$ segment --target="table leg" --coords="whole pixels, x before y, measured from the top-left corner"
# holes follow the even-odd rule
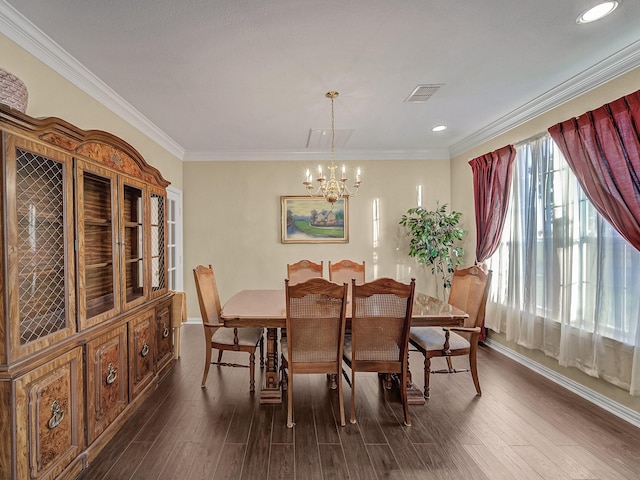
[[[282,394],[280,389],[278,363],[277,328],[267,328],[267,361],[265,367],[265,382],[260,394],[260,404],[269,404],[282,403]]]

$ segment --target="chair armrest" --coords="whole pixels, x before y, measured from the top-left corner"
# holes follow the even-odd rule
[[[209,328],[214,330],[211,331],[211,336],[213,336],[218,329],[224,327],[224,325],[220,323],[216,323],[206,322],[202,321],[205,328]],[[233,345],[237,348],[239,344],[238,332],[238,328],[234,326],[233,331]]]
[[[442,327],[444,331],[452,331],[457,332],[455,331],[474,333],[478,333],[481,331],[480,327]]]
[[[441,327],[445,333],[445,341],[443,345],[443,352],[447,355],[451,355],[450,342],[450,331],[459,332],[468,332],[474,334],[479,334],[481,330],[480,327]]]

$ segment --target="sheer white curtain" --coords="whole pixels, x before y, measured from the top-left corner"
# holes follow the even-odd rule
[[[492,286],[484,325],[497,332],[503,332],[507,339],[530,349],[538,349],[557,359],[560,365],[576,367],[590,375],[604,379],[636,395],[640,393],[640,253],[619,236],[599,215],[587,199],[550,136],[546,135],[517,145],[517,156],[514,166],[512,196],[500,246],[488,263],[493,272]]]

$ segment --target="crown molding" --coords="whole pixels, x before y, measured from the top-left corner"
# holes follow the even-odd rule
[[[330,152],[324,151],[235,151],[223,152],[219,151],[211,152],[201,151],[203,152],[186,152],[184,161],[330,161]],[[383,151],[365,150],[357,150],[341,151],[337,153],[336,163],[354,160],[362,161],[395,160],[450,160],[449,150],[445,148],[439,149],[409,150],[387,150]]]
[[[640,66],[640,40],[639,40],[571,78],[486,126],[480,130],[453,145],[450,149],[450,157],[456,157],[498,136],[579,96]]]
[[[185,157],[185,149],[143,115],[73,57],[11,6],[3,0],[0,3],[0,32],[6,36],[32,55],[83,91],[181,160]]]

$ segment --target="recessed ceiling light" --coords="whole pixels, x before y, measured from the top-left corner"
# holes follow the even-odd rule
[[[439,126],[434,126],[432,129],[433,132],[439,132],[444,130],[448,128],[447,127],[446,125],[437,125]]]
[[[600,19],[608,15],[614,11],[619,5],[619,1],[612,0],[614,1],[606,1],[599,4],[587,10],[577,17],[576,22],[579,24],[583,24],[592,22]]]

